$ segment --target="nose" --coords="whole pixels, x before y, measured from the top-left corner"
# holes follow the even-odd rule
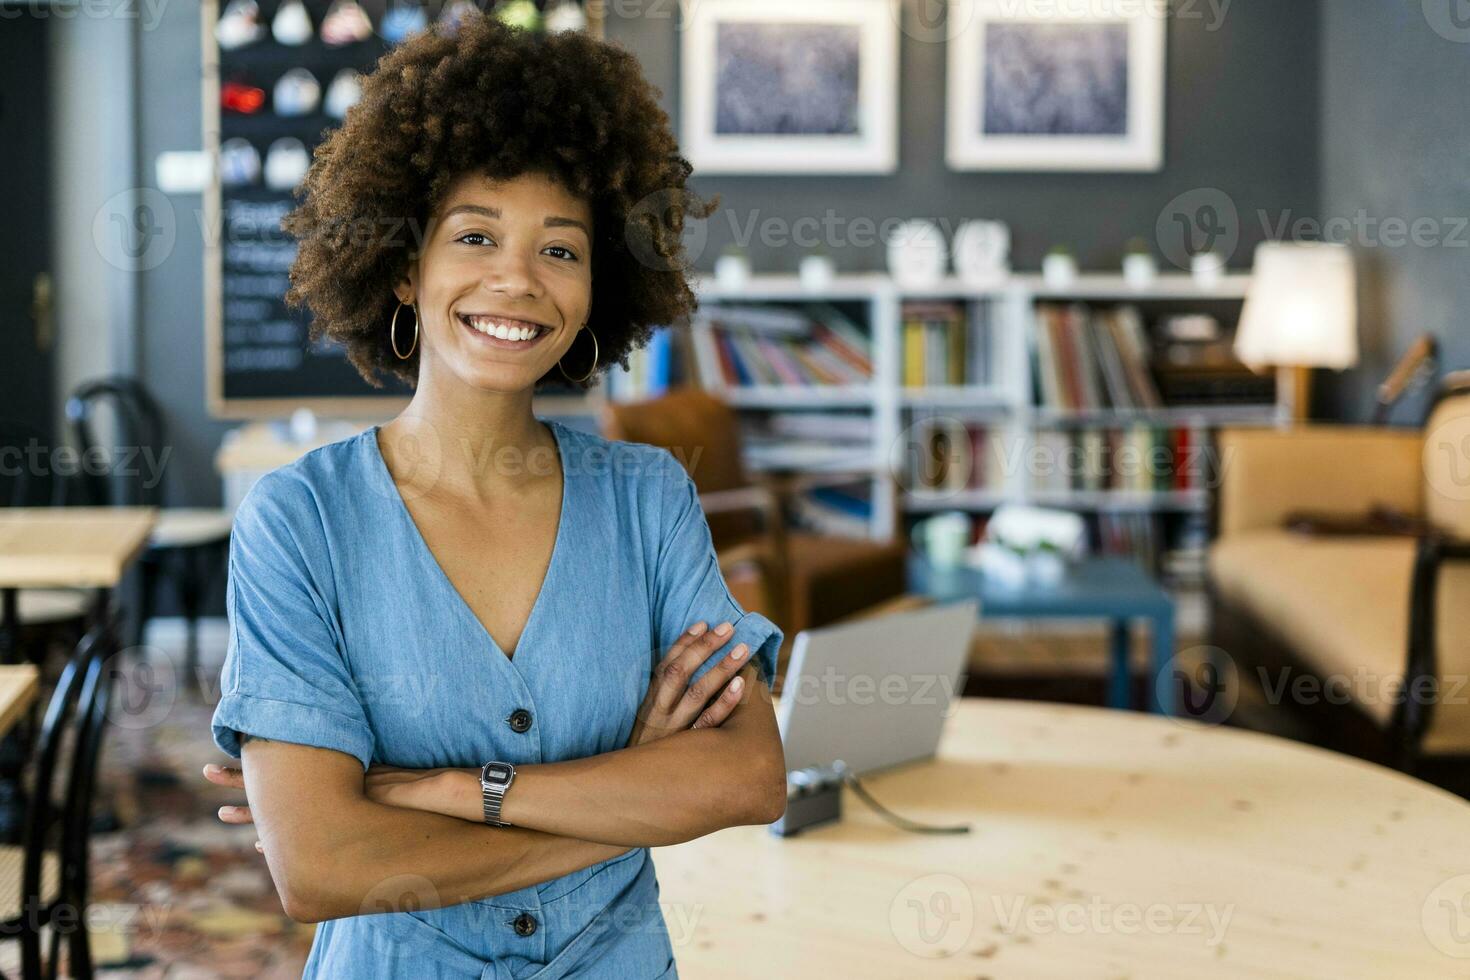
[[[501,249],[495,254],[483,277],[493,292],[512,298],[539,298],[542,292],[542,286],[537,276],[534,262],[514,249]]]

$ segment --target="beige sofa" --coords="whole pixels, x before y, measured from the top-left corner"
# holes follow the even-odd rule
[[[1422,430],[1313,424],[1289,430],[1233,429],[1220,432],[1216,538],[1209,555],[1212,642],[1263,686],[1270,701],[1324,723],[1327,743],[1410,769],[1421,756],[1470,754],[1470,545],[1470,407],[1470,379],[1461,371],[1441,391]],[[1283,519],[1295,510],[1362,515],[1375,505],[1387,505],[1429,522],[1434,531],[1424,536],[1309,536],[1284,529]]]

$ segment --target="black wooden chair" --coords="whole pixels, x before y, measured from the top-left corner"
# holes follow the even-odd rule
[[[60,976],[60,947],[63,937],[67,943],[70,977],[89,980],[93,974],[85,913],[88,899],[90,814],[111,686],[110,660],[118,648],[113,616],[89,631],[62,670],[46,709],[39,741],[31,764],[25,826],[21,845],[0,845],[0,942],[19,942],[19,975],[25,980],[53,980]],[[43,931],[49,932],[49,955],[42,959]]]
[[[229,510],[214,508],[174,508],[166,505],[162,468],[171,449],[161,410],[143,385],[131,377],[109,377],[81,384],[67,401],[67,413],[79,452],[107,457],[97,436],[96,408],[109,402],[115,417],[113,448],[127,450],[112,455],[113,464],[100,473],[98,466],[85,467],[79,481],[81,502],[97,506],[151,506],[160,508],[159,519],[138,564],[141,578],[135,628],[128,645],[141,646],[152,610],[155,585],[163,577],[174,585],[186,626],[185,641],[186,677],[195,677],[198,655],[198,620],[207,591],[225,568],[233,516]],[[145,463],[159,466],[159,472],[147,473]]]

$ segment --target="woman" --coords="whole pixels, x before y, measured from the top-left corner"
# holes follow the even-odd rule
[[[541,38],[476,17],[451,37],[424,33],[387,55],[364,85],[362,101],[318,149],[299,205],[284,225],[300,242],[287,301],[311,307],[314,331],[340,344],[369,381],[391,371],[415,384],[411,404],[393,421],[317,450],[261,479],[237,510],[227,598],[231,635],[212,735],[244,772],[207,768],[211,780],[245,788],[250,806],[221,816],[258,825],[261,848],[289,916],[319,923],[305,975],[338,978],[677,977],[648,848],[776,818],[784,810],[784,761],[769,695],[782,631],[734,602],[721,576],[691,478],[665,449],[602,439],[532,415],[534,388],[563,374],[582,384],[694,306],[679,245],[683,211],[658,209],[671,223],[633,221],[641,200],[695,200],[683,188],[688,172],[650,88],[627,52],[577,33]],[[481,777],[486,762],[514,766],[509,786]]]

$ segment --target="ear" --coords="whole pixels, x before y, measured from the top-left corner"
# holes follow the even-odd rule
[[[417,294],[416,284],[418,259],[414,255],[403,275],[393,287],[393,291],[399,302],[407,304],[414,302]]]

